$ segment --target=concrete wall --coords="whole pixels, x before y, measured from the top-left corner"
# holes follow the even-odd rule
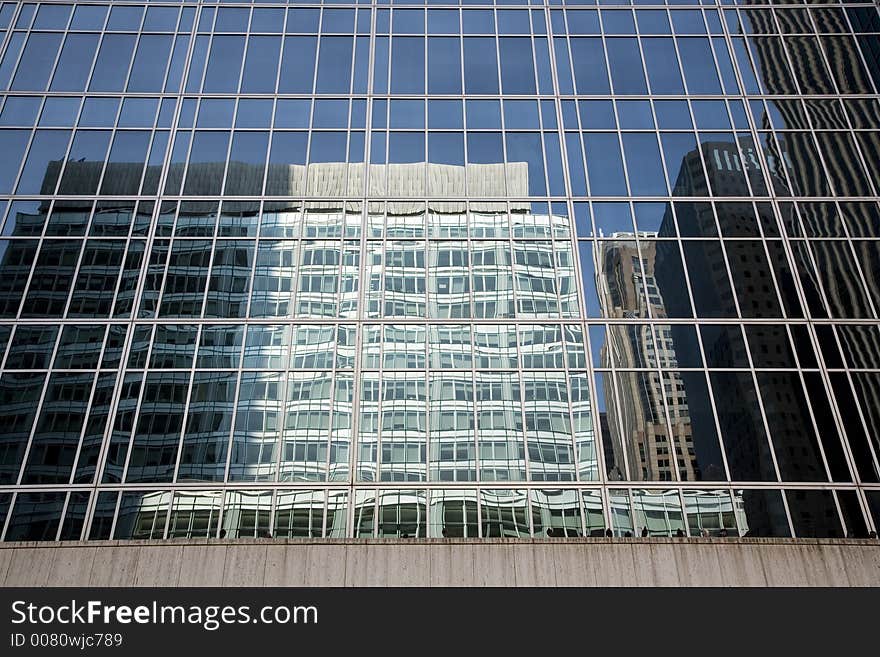
[[[0,544],[0,586],[21,586],[677,586],[880,586],[880,540],[672,539],[597,539],[524,539],[350,540],[284,540],[262,539],[214,540],[122,541]]]

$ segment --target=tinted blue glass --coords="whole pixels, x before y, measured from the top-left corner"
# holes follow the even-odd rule
[[[209,32],[212,30],[213,26],[216,8],[212,7],[204,7],[200,13],[197,28],[198,32]]]
[[[671,34],[671,29],[667,13],[665,10],[658,10],[654,9],[650,10],[636,10],[636,19],[640,34]]]
[[[0,28],[5,29],[9,27],[12,18],[16,8],[13,3],[6,3],[2,6],[0,6]]]
[[[70,34],[65,41],[55,73],[51,87],[51,91],[81,91],[85,89],[98,41],[98,35],[90,34]]]
[[[226,128],[231,126],[232,122],[234,107],[234,101],[231,99],[226,99],[204,98],[200,103],[197,123],[197,127],[204,128]]]
[[[33,29],[41,29],[58,30],[65,29],[71,12],[71,7],[66,5],[41,4],[33,24]]]
[[[320,50],[316,86],[316,93],[349,93],[351,85],[351,66],[353,39],[349,37],[337,37],[323,37],[320,42]]]
[[[313,88],[317,42],[316,37],[285,37],[284,41],[279,88],[279,93],[311,93]]]
[[[15,27],[18,29],[27,29],[30,25],[36,9],[36,5],[31,3],[26,3],[21,7]]]
[[[427,28],[428,34],[458,34],[460,29],[459,24],[459,11],[454,9],[428,9],[427,14]]]
[[[531,13],[532,30],[534,34],[546,35],[547,33],[545,16],[542,10],[532,10]]]
[[[132,195],[138,192],[142,167],[134,167],[139,164],[143,165],[146,159],[148,147],[150,143],[150,133],[146,131],[119,131],[115,134],[108,159],[109,163],[122,165],[119,171],[109,165],[105,174],[101,189],[101,194],[117,194]]]
[[[578,118],[576,101],[572,100],[563,100],[561,104],[563,123],[563,127],[567,130],[578,130]]]
[[[682,100],[655,100],[654,105],[655,112],[657,119],[659,129],[687,129],[692,128],[692,123],[687,102]]]
[[[245,8],[236,8],[220,7],[217,12],[214,29],[215,32],[245,32],[248,25],[250,10]]]
[[[606,100],[578,100],[580,114],[581,124],[584,129],[613,129],[617,127],[614,111],[614,106],[612,101]]]
[[[715,63],[708,39],[696,37],[678,38],[678,46],[688,90],[690,94],[716,94],[721,92],[720,84],[715,67]]]
[[[355,11],[352,9],[324,9],[322,18],[321,29],[322,33],[349,34],[354,32]]]
[[[11,192],[13,187],[29,136],[29,130],[0,130],[0,148],[5,155],[0,161],[0,193],[7,194]]]
[[[503,150],[501,133],[487,133],[467,132],[467,141],[468,161],[472,163],[498,163],[503,162]]]
[[[115,31],[135,31],[139,29],[144,11],[144,7],[115,5],[111,7],[109,19],[107,23],[107,29]]]
[[[312,124],[314,128],[346,128],[348,125],[349,101],[341,99],[316,99],[314,106],[314,112]]]
[[[423,38],[411,37],[394,37],[392,41],[391,92],[409,94],[414,93],[419,94],[424,93],[425,62],[424,55],[425,44]]]
[[[594,202],[592,205],[592,211],[598,236],[610,236],[611,234],[620,232],[627,233],[632,233],[634,229],[630,208],[628,203],[609,202]]]
[[[357,25],[356,30],[358,34],[368,36],[371,31],[371,10],[368,8],[362,8],[357,14]]]
[[[660,202],[636,202],[634,205],[634,212],[637,230],[656,232],[660,230],[664,219],[669,211],[669,204]],[[680,365],[686,367],[698,367],[701,365],[687,365],[681,362]]]
[[[428,101],[428,127],[431,129],[463,129],[462,104],[460,100],[446,100],[432,99]]]
[[[498,79],[495,40],[490,38],[464,38],[464,62],[465,94],[498,94]]]
[[[273,104],[272,99],[240,99],[238,103],[238,108],[235,120],[235,126],[241,128],[268,128],[271,124]]]
[[[387,133],[381,132],[373,131],[371,135],[370,160],[371,163],[385,163],[387,158],[386,150],[387,142]]]
[[[423,133],[403,132],[391,132],[389,135],[389,154],[388,159],[389,163],[417,163],[425,161],[425,139]]]
[[[637,39],[621,38],[612,38],[605,41],[614,92],[618,94],[643,94],[647,91]]]
[[[390,11],[386,9],[379,9],[376,13],[376,32],[380,34],[386,34],[390,32]]]
[[[119,120],[119,127],[151,127],[155,119],[156,113],[158,106],[158,99],[154,98],[140,98],[130,97],[123,100],[122,108]]]
[[[50,162],[62,160],[65,154],[71,131],[63,130],[37,130],[34,137],[15,193],[26,194],[53,193],[59,172],[50,168]]]
[[[119,98],[91,97],[84,100],[82,112],[79,123],[81,126],[96,127],[113,126],[115,122],[117,111],[119,107]]]
[[[139,42],[129,79],[128,90],[135,92],[162,92],[166,65],[170,54],[173,38],[169,35],[143,35]]]
[[[622,137],[631,191],[634,196],[662,196],[667,194],[665,175],[663,169],[656,137],[654,133],[624,133]]]
[[[268,132],[261,132],[247,131],[234,133],[229,159],[230,163],[224,193],[230,195],[260,195],[263,188],[263,169],[266,161],[268,146]],[[245,164],[247,173],[242,175],[237,168],[239,164]]]
[[[490,10],[482,10],[466,9],[462,11],[462,26],[464,34],[490,34],[495,32],[494,13]]]
[[[661,133],[661,143],[667,167],[668,182],[673,194],[689,195],[693,189],[707,184],[700,162],[693,155],[697,147],[696,140],[692,133]],[[681,170],[687,172],[688,176],[678,176]]]
[[[308,8],[292,8],[288,10],[286,33],[317,33],[320,16],[320,10]]]
[[[311,138],[311,145],[309,153],[309,159],[310,163],[340,162],[346,162],[346,133],[342,132],[313,132]]]
[[[464,165],[464,135],[460,133],[440,132],[428,132],[428,162],[460,166]]]
[[[283,32],[284,22],[284,10],[273,8],[254,8],[251,19],[251,25],[250,29],[252,33],[255,32],[279,33]]]
[[[251,36],[248,41],[241,86],[241,93],[272,93],[275,89],[281,44],[281,37],[259,36]]]
[[[275,132],[272,136],[272,142],[270,154],[270,164],[295,164],[304,165],[306,162],[306,157],[308,141],[308,132]]]
[[[730,129],[731,127],[724,101],[720,100],[715,101],[711,100],[693,100],[691,103],[694,119],[698,130]]]
[[[222,180],[222,168],[205,168],[198,166],[203,164],[208,165],[225,162],[229,141],[229,132],[213,132],[195,131],[190,156],[190,162],[183,193],[187,195],[220,195]]]
[[[632,13],[628,10],[604,10],[601,12],[603,28],[606,34],[624,35],[635,34],[636,31]]]
[[[374,99],[373,103],[372,128],[387,128],[388,108],[388,100]]]
[[[418,9],[395,9],[392,16],[392,34],[423,34],[425,31],[425,14],[424,10]]]
[[[532,47],[530,39],[506,37],[499,39],[499,50],[501,65],[502,91],[508,94],[532,94],[536,93]]]
[[[590,194],[597,196],[621,196],[626,195],[626,184],[622,164],[619,143],[615,134],[601,133],[584,133],[584,142],[588,175],[590,186]]]
[[[136,36],[126,34],[108,34],[103,38],[89,87],[89,91],[122,91],[134,49]],[[114,10],[120,7],[113,7]]]
[[[41,97],[12,96],[8,96],[0,114],[0,125],[7,126],[25,126],[34,125],[35,120],[40,107]]]
[[[108,7],[95,5],[77,5],[74,10],[73,18],[70,25],[70,29],[81,30],[99,30],[103,27],[108,11]]]
[[[157,123],[157,127],[170,127],[176,105],[176,99],[170,98],[162,99],[159,116]]]
[[[203,88],[204,92],[233,92],[238,90],[239,76],[242,63],[245,37],[241,36],[215,36],[212,41],[210,53],[208,60]]]
[[[466,107],[467,125],[468,129],[501,129],[501,113],[500,102],[496,100],[476,100],[466,99]]]
[[[308,128],[310,121],[311,105],[311,101],[306,99],[279,99],[277,103],[275,122],[276,128]]]
[[[179,10],[177,7],[148,7],[145,16],[143,28],[145,31],[168,32],[172,32],[176,29]]]
[[[610,92],[605,62],[605,52],[600,38],[571,38],[571,51],[574,68],[574,75],[578,93],[586,95],[591,94],[606,94]],[[621,80],[625,79],[621,70]]]
[[[566,149],[571,180],[571,193],[575,196],[585,196],[587,192],[585,172],[583,161],[583,153],[581,140],[577,133],[567,132],[565,136]]]
[[[178,120],[178,127],[193,127],[196,111],[197,100],[193,98],[187,98],[182,101],[181,111]],[[209,101],[214,99],[205,99]]]
[[[532,195],[543,195],[547,193],[546,184],[544,180],[544,166],[540,133],[516,133],[506,133],[507,157],[507,163],[526,162],[528,166],[528,187],[527,194]],[[524,190],[508,190],[513,194],[520,195]]]
[[[568,94],[574,93],[574,85],[572,81],[571,66],[568,56],[568,44],[565,39],[558,38],[553,40],[553,49],[556,56],[556,76],[559,83],[559,93]]]
[[[583,35],[598,34],[601,32],[598,12],[595,10],[567,10],[566,14],[568,25],[568,33],[574,35]],[[564,34],[564,30],[560,28],[558,31],[555,27],[553,32],[559,34]]]
[[[62,35],[55,33],[32,33],[28,38],[16,73],[12,85],[11,90],[44,90],[47,85],[61,41]]]
[[[685,93],[677,61],[674,44],[672,38],[649,38],[641,40],[648,76],[648,80],[651,92],[655,94],[680,94]]]
[[[425,128],[425,123],[424,116],[425,110],[424,101],[420,100],[392,100],[390,104],[390,127],[393,129],[402,129]]]
[[[706,30],[701,10],[685,10],[677,9],[670,12],[675,33],[680,34],[705,34]]]
[[[40,126],[59,126],[68,127],[73,126],[76,121],[80,106],[80,99],[76,98],[56,97],[48,97],[41,112],[40,121]]]
[[[498,33],[508,35],[526,35],[530,33],[530,27],[529,12],[524,10],[499,10],[497,14],[498,26]]]
[[[537,102],[532,100],[512,100],[508,99],[504,101],[504,117],[506,129],[539,129],[540,127],[538,108]]]
[[[545,130],[552,130],[557,128],[556,108],[553,101],[545,99],[540,101],[543,126]]]
[[[617,109],[620,128],[625,130],[636,129],[652,129],[654,125],[650,101],[633,100],[635,101],[617,101]]]
[[[744,103],[737,99],[728,101],[728,105],[733,119],[733,124],[736,129],[749,129],[748,115],[746,111]]]
[[[456,94],[461,93],[461,72],[460,39],[455,37],[430,37],[428,41],[428,94]]]

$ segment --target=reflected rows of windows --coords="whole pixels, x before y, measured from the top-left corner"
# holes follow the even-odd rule
[[[872,319],[880,312],[878,208],[877,202],[794,202],[772,203],[687,201],[574,203],[574,221],[569,220],[565,203],[471,203],[469,213],[462,202],[420,202],[264,203],[225,201],[172,202],[60,199],[53,201],[14,199],[0,204],[5,214],[0,241],[0,318],[321,318],[534,319],[538,318],[769,319]],[[572,247],[572,231],[585,238]]]
[[[528,213],[528,203],[515,213],[471,215],[470,232],[479,237],[470,241],[465,213],[431,213],[428,234],[441,239],[426,240],[424,205],[395,203],[372,203],[366,222],[369,241],[346,239],[361,233],[362,214],[285,206],[274,212],[266,209],[260,231],[264,237],[256,241],[258,215],[236,203],[226,203],[218,221],[215,202],[181,203],[163,203],[153,229],[149,251],[142,232],[149,217],[143,201],[134,213],[134,204],[102,204],[56,201],[47,220],[46,202],[12,201],[4,225],[16,239],[0,239],[0,269],[8,277],[0,293],[0,317],[66,317],[345,318],[578,318],[577,272],[566,218]],[[17,238],[24,235],[42,235],[44,240]],[[536,203],[532,209],[546,211],[547,204]],[[87,231],[95,238],[81,239]],[[215,228],[220,238],[213,242]]]
[[[880,334],[880,186],[880,14],[870,3],[637,3],[629,8],[616,1],[516,6],[278,5],[0,3],[0,362],[0,528],[6,540],[236,536],[368,537],[640,535],[861,536],[880,525]]]
[[[564,134],[561,142],[554,101],[503,100],[491,99],[372,100],[370,132],[365,130],[365,99],[240,99],[207,98],[182,100],[175,134],[169,130],[176,99],[119,97],[8,96],[0,113],[0,142],[8,154],[0,171],[0,193],[104,195],[157,194],[162,165],[173,135],[164,193],[172,195],[293,196],[341,197],[364,194],[397,197],[477,197],[566,196],[566,183],[573,196],[795,196],[872,196],[880,138],[876,129],[880,108],[876,99],[840,101],[762,101],[720,100],[562,100],[560,104]],[[73,126],[79,117],[76,131],[53,126]],[[760,130],[749,132],[751,121]]]
[[[357,389],[355,385],[355,326],[322,325],[250,325],[245,338],[243,326],[203,325],[199,338],[195,327],[176,325],[136,325],[125,369],[116,381],[126,325],[67,325],[59,332],[56,326],[20,325],[13,334],[0,385],[3,407],[0,417],[11,430],[3,437],[4,453],[0,484],[38,484],[191,481],[344,481],[350,479],[354,418],[358,425],[356,479],[363,481],[575,480],[575,452],[581,479],[597,480],[598,470],[587,372],[563,373],[563,352],[573,368],[586,366],[580,326],[564,326],[568,348],[564,351],[560,325],[520,326],[519,331],[523,362],[530,368],[551,368],[517,374],[517,342],[508,343],[508,326],[435,326],[428,329],[432,337],[431,371],[425,369],[425,326],[365,326],[368,337],[384,334],[385,342],[365,349]],[[115,387],[120,388],[112,421],[107,421]],[[449,372],[443,370],[470,368],[472,359],[486,370]],[[423,340],[420,354],[412,345],[420,332]],[[111,438],[103,451],[105,431]]]
[[[185,99],[178,113],[165,194],[343,195],[367,189],[369,194],[461,196],[521,194],[520,188],[501,185],[491,194],[476,181],[437,180],[424,172],[398,187],[385,166],[428,162],[439,167],[527,162],[529,195],[649,196],[710,191],[711,195],[872,195],[880,143],[876,129],[877,102],[806,100],[806,113],[796,100],[730,100],[728,113],[722,101],[639,101],[568,100],[539,102],[509,97],[538,93],[568,95],[875,94],[877,13],[869,8],[674,10],[550,10],[552,37],[509,36],[528,32],[529,20],[543,24],[545,10],[375,10],[335,9],[287,9],[289,27],[322,29],[321,36],[260,36],[261,25],[283,26],[283,8],[253,9],[229,7],[202,7],[196,26],[193,7],[148,7],[142,35],[115,33],[112,29],[139,29],[142,7],[112,7],[104,33],[69,32],[66,36],[51,29],[100,23],[76,18],[80,11],[107,8],[48,5],[20,13],[16,25],[33,31],[13,31],[0,66],[0,83],[13,91],[275,94],[469,95],[464,112],[460,100],[316,99],[280,99],[274,111],[270,98],[228,99],[202,99],[193,133],[196,99]],[[119,98],[86,98],[77,130],[1,130],[0,142],[10,154],[0,175],[0,193],[96,193],[104,160],[108,163],[100,193],[156,193],[156,175],[172,137],[170,131],[128,129],[170,125],[176,99],[127,98],[115,125]],[[3,125],[32,124],[40,112],[39,126],[73,125],[81,99],[50,96],[41,111],[39,97],[15,96],[9,98],[0,118]],[[641,33],[709,34],[718,36],[624,37],[638,26]],[[423,31],[464,33],[464,37],[412,36]],[[401,25],[398,36],[377,36],[386,24]],[[499,100],[472,100],[473,95],[506,95],[503,114]],[[356,25],[374,36],[337,36]],[[214,36],[198,35],[190,44],[190,31],[208,29],[216,21]],[[149,33],[156,28],[183,30],[185,37]],[[83,162],[59,175],[62,161]],[[87,127],[119,125],[118,133]],[[815,175],[816,160],[823,162],[826,175]],[[628,132],[659,126],[660,133]],[[681,58],[681,70],[667,65]]]
[[[591,9],[511,10],[288,8],[203,7],[197,16],[194,7],[111,7],[79,7],[72,13],[70,5],[26,4],[17,18],[6,55],[0,65],[0,81],[18,90],[173,92],[180,90],[187,49],[193,39],[184,89],[188,92],[225,93],[332,93],[452,94],[552,94],[551,58],[555,59],[559,89],[562,94],[656,94],[819,93],[874,93],[867,67],[878,68],[870,56],[861,58],[857,46],[865,33],[878,31],[876,14],[866,7],[759,9]],[[7,27],[12,11],[4,11]]]
[[[876,370],[879,329],[874,325],[816,325],[811,328],[830,364],[823,375],[810,345],[811,329],[801,324],[588,324],[594,380],[589,372],[582,324],[202,324],[134,324],[125,358],[126,324],[26,325],[0,327],[6,354],[0,379],[4,448],[0,484],[39,484],[194,481],[598,481],[601,458],[607,479],[629,481],[706,481],[875,482],[880,480],[877,404],[880,376]]]
[[[281,489],[277,489],[74,491],[19,492],[15,495],[0,492],[0,528],[5,528],[4,541],[208,538],[467,538],[544,537],[561,538],[585,536],[652,537],[684,536],[699,537],[865,537],[868,532],[856,493],[848,490],[764,489],[671,490],[667,489],[441,489]],[[876,523],[880,509],[880,494],[870,490],[865,498]],[[94,505],[88,505],[91,494],[96,497]]]

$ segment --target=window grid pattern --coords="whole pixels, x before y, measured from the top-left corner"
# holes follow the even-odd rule
[[[0,529],[5,540],[250,536],[553,536],[648,532],[652,535],[857,536],[880,525],[880,344],[880,206],[880,16],[873,3],[759,4],[732,1],[695,3],[401,3],[1,3],[0,13],[0,312],[0,454]]]

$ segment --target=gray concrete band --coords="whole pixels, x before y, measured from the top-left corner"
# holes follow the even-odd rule
[[[880,586],[880,543],[876,540],[832,539],[770,539],[582,538],[578,539],[433,539],[426,540],[290,539],[176,539],[160,541],[31,542],[0,544],[0,585],[7,587],[82,586],[183,586],[348,586],[585,586]]]

